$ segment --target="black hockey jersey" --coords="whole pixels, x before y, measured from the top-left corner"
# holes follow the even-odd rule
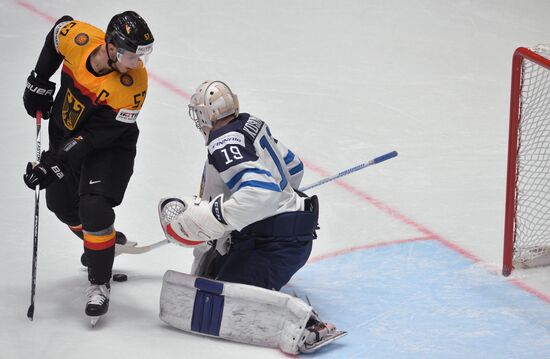
[[[91,54],[100,46],[105,46],[105,32],[89,24],[75,20],[59,21],[51,33],[57,54],[62,56],[63,62],[60,85],[54,103],[50,125],[50,143],[54,150],[60,153],[60,147],[74,139],[86,143],[86,151],[66,151],[60,155],[66,162],[77,163],[92,150],[113,147],[135,148],[139,132],[136,122],[137,117],[145,99],[147,88],[147,73],[145,68],[131,69],[123,74],[115,71],[101,75],[94,71],[90,62]]]

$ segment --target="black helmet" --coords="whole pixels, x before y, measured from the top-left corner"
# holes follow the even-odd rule
[[[105,39],[107,43],[112,43],[119,48],[121,48],[135,53],[138,52],[139,47],[147,46],[149,49],[154,40],[153,36],[147,24],[143,18],[134,11],[127,11],[113,16],[108,25]]]

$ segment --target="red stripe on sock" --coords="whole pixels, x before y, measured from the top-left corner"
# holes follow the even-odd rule
[[[84,243],[84,247],[88,249],[95,250],[97,251],[106,249],[111,247],[115,245],[115,241],[116,239],[114,236],[112,239],[104,242],[97,243],[89,242],[85,240]]]

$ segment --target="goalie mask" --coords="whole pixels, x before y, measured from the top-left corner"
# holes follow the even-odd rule
[[[191,98],[189,106],[189,115],[205,138],[207,144],[209,133],[215,121],[219,120],[232,115],[235,117],[239,115],[239,105],[237,95],[233,93],[229,87],[224,82],[218,81],[204,81],[197,89]]]

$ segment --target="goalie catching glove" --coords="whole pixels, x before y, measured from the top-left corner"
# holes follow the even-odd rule
[[[223,195],[219,195],[210,203],[196,196],[182,199],[176,198],[165,198],[160,200],[158,207],[159,216],[162,227],[168,240],[173,243],[187,247],[192,247],[211,240],[219,239],[232,229],[224,220],[222,209]]]

